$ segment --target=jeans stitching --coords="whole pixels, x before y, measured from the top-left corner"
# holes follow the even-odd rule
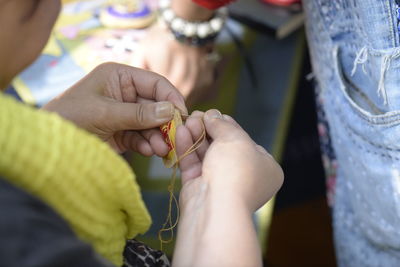
[[[395,30],[393,26],[394,25],[396,24],[394,20],[393,19],[393,9],[392,9],[390,1],[385,1],[386,4],[385,7],[387,10],[389,17],[390,22],[389,25],[390,25],[391,39],[392,44],[395,48],[397,45],[397,39],[395,34]]]
[[[359,137],[362,140],[370,145],[379,149],[392,151],[395,152],[400,152],[400,149],[396,149],[389,147],[384,146],[368,140],[366,138],[359,134],[349,126],[346,122],[345,117],[341,109],[337,108],[337,105],[335,105],[335,101],[330,97],[327,98],[331,100],[329,101],[334,108],[334,109],[339,116],[343,126],[346,131],[351,135]],[[351,141],[361,149],[366,151],[368,153],[378,155],[380,154],[377,152],[371,152],[369,149],[361,147],[355,140],[351,139]],[[381,153],[380,155],[384,157],[386,157],[397,160],[400,160],[400,158],[384,153]]]
[[[336,71],[331,75],[338,80],[339,86],[345,87],[342,89],[340,89],[341,93],[339,93],[343,96],[345,104],[347,104],[354,113],[361,118],[372,124],[379,125],[383,125],[390,126],[395,125],[400,123],[400,111],[391,111],[392,115],[387,113],[383,115],[375,115],[375,117],[368,116],[362,113],[361,108],[355,103],[351,103],[351,98],[345,91],[346,85],[343,80],[343,78],[339,69],[339,60],[338,62],[339,54],[338,56],[339,51],[339,47],[337,45],[334,51],[333,55],[333,59],[336,63],[334,67]]]

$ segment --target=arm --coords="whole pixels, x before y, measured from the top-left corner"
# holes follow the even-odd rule
[[[254,267],[258,266],[262,266],[261,254],[256,233],[252,219],[252,213],[241,202],[229,197],[215,196],[209,195],[204,201],[200,210],[196,209],[185,211],[181,218],[179,225],[178,237],[174,257],[174,266],[222,266],[250,266]]]
[[[283,174],[281,169],[272,157],[263,148],[256,144],[232,118],[212,110],[204,114],[197,112],[188,119],[185,125],[178,128],[177,137],[177,151],[180,156],[199,138],[203,129],[203,121],[209,139],[205,140],[197,150],[180,161],[180,166],[183,186],[180,197],[181,216],[173,263],[176,266],[262,266],[261,254],[255,229],[252,218],[254,212],[274,196],[283,182]]]

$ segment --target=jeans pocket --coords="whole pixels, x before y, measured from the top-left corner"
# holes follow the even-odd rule
[[[362,88],[360,88],[349,79],[344,72],[340,60],[340,50],[337,46],[334,50],[335,69],[336,75],[340,89],[343,95],[344,99],[353,111],[361,118],[365,120],[370,124],[385,125],[400,124],[400,109],[396,109],[388,111],[384,110],[369,97]],[[398,48],[392,53],[399,53]],[[399,88],[400,90],[400,83]],[[379,89],[375,90],[378,91]]]
[[[332,137],[339,166],[343,175],[343,181],[337,189],[347,192],[349,209],[354,217],[357,224],[364,236],[378,246],[392,248],[400,248],[400,118],[400,110],[394,110],[387,112],[380,110],[363,92],[362,88],[358,88],[348,80],[343,73],[339,55],[339,49],[336,47],[334,59],[334,80],[327,96],[328,100],[325,108],[328,114]],[[341,189],[340,186],[347,188]]]

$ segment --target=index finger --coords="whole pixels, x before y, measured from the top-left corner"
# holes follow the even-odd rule
[[[121,67],[118,71],[121,76],[129,77],[132,83],[133,88],[136,90],[138,96],[158,102],[161,101],[168,101],[174,104],[179,110],[185,114],[189,113],[188,112],[186,107],[184,98],[178,90],[164,77],[156,73],[132,67],[125,65],[121,65]]]
[[[182,184],[185,184],[189,180],[199,177],[201,174],[201,170],[202,166],[201,161],[197,154],[198,153],[190,153],[185,157],[181,158],[182,154],[183,156],[187,150],[193,145],[193,141],[191,133],[189,129],[186,126],[182,125],[177,128],[176,136],[176,140],[180,140],[178,141],[176,146],[178,157],[180,158],[179,165],[181,172]]]

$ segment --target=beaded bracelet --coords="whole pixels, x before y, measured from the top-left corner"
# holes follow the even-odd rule
[[[203,46],[209,43],[214,41],[223,27],[227,18],[227,8],[224,7],[217,10],[214,15],[210,20],[206,21],[188,21],[181,18],[177,16],[170,6],[170,0],[161,0],[159,5],[160,9],[160,18],[166,25],[173,35],[174,35],[175,39],[185,44],[196,46]]]

